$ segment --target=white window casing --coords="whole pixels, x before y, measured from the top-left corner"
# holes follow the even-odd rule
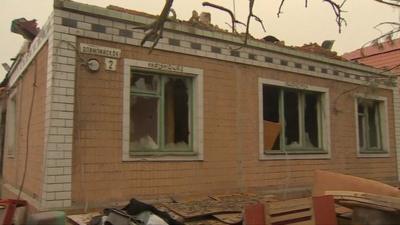
[[[330,120],[329,97],[329,89],[323,87],[315,86],[297,82],[287,82],[263,78],[259,78],[258,82],[259,104],[259,160],[284,159],[329,159],[331,155],[330,146]],[[320,124],[319,129],[319,145],[320,150],[315,152],[307,151],[302,152],[300,151],[292,152],[288,150],[281,150],[272,154],[267,154],[264,148],[264,139],[263,94],[263,85],[267,85],[279,88],[285,88],[300,92],[305,91],[315,92],[319,94],[320,98],[319,117],[317,122]],[[300,126],[304,126],[304,122],[300,118],[299,122]],[[302,132],[299,132],[300,138],[305,136]],[[300,109],[300,103],[299,106],[299,113],[302,113]],[[304,101],[303,103],[302,107],[304,108]],[[303,96],[300,100],[305,98]]]
[[[165,64],[161,63],[129,59],[124,59],[124,75],[123,98],[123,116],[122,125],[123,129],[122,148],[123,152],[122,157],[122,161],[194,161],[203,160],[203,71],[200,69],[176,65]],[[145,71],[153,72],[159,74],[165,74],[165,77],[172,76],[177,76],[186,77],[192,81],[192,101],[190,105],[192,113],[191,114],[191,139],[192,141],[190,154],[180,154],[175,151],[173,155],[166,152],[156,152],[144,155],[138,154],[132,154],[130,139],[130,117],[131,86],[131,76],[132,70]]]
[[[354,94],[354,114],[356,131],[356,136],[357,156],[362,158],[363,157],[390,157],[389,134],[389,127],[387,103],[387,98],[382,96],[360,94]],[[378,103],[379,117],[379,121],[378,121],[380,137],[378,141],[380,145],[380,149],[374,151],[368,152],[368,150],[362,149],[360,147],[359,121],[358,118],[358,107],[360,100],[367,100],[374,101]]]
[[[8,157],[15,157],[16,146],[17,140],[17,123],[18,125],[17,116],[17,107],[16,90],[14,90],[14,91],[9,97],[7,101],[6,122],[6,132],[5,143],[5,147],[7,154]]]

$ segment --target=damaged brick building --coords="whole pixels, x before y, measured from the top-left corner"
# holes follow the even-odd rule
[[[6,114],[6,133],[3,164],[3,197],[15,197],[18,193],[23,179],[22,197],[38,210],[61,208],[97,207],[126,201],[133,197],[144,199],[161,199],[173,196],[242,192],[286,193],[309,192],[314,169],[324,169],[373,179],[392,184],[398,183],[397,153],[400,149],[399,96],[396,79],[377,69],[260,40],[251,39],[243,48],[241,37],[217,29],[210,24],[197,25],[182,21],[170,21],[166,23],[163,37],[150,55],[148,45],[139,47],[145,33],[132,28],[153,22],[153,16],[115,7],[102,8],[71,1],[55,0],[53,13],[31,44],[28,51],[15,62],[3,83],[3,110]]]

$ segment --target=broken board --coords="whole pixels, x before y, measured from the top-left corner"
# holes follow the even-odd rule
[[[212,216],[218,220],[227,224],[232,224],[232,225],[241,223],[242,219],[242,213],[225,213],[221,214],[213,214]]]
[[[325,191],[325,194],[332,195],[337,203],[345,205],[351,207],[352,205],[378,209],[388,211],[400,211],[400,198],[380,195],[360,192],[344,191]]]

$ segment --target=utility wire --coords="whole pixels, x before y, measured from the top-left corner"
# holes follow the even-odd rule
[[[33,111],[33,107],[36,93],[37,81],[37,59],[35,59],[35,64],[34,62],[35,67],[34,72],[34,80],[32,86],[31,104],[30,105],[28,118],[26,136],[26,147],[24,167],[23,174],[21,182],[19,189],[18,195],[17,199],[19,200],[21,196],[25,182],[28,165],[29,148],[30,132],[32,115]]]

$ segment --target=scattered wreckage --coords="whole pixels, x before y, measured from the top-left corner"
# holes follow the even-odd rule
[[[268,194],[260,194],[244,193],[191,198],[175,198],[167,202],[158,202],[151,204],[146,203],[133,198],[124,208],[106,208],[101,212],[96,212],[66,216],[64,212],[43,212],[29,215],[26,221],[20,218],[25,218],[19,209],[26,207],[28,202],[21,200],[0,200],[0,205],[3,206],[1,224],[6,225],[18,224],[37,225],[121,225],[231,225],[239,224],[252,225],[303,225],[307,224],[314,225],[360,224],[367,225],[400,225],[400,190],[395,187],[375,181],[353,176],[318,170],[315,173],[312,196],[287,199],[281,199],[274,195]]]

